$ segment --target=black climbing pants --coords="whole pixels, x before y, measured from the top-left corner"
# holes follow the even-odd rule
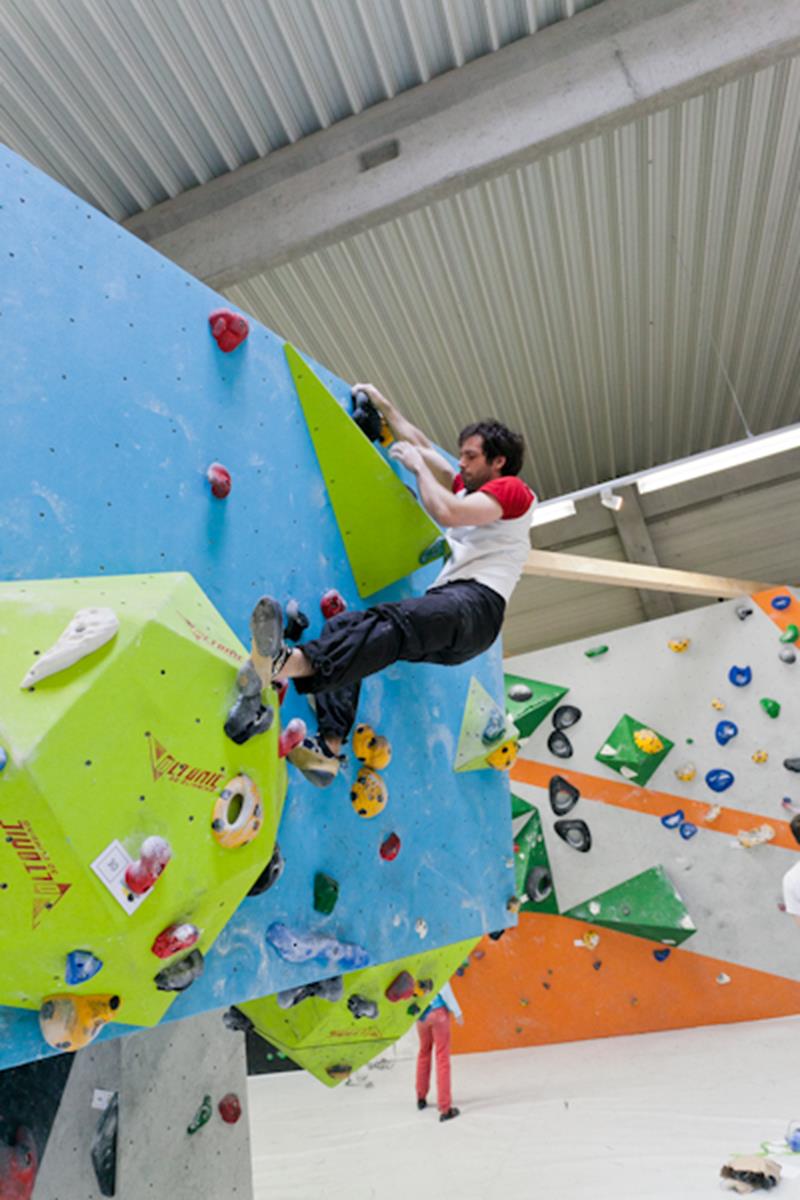
[[[346,739],[355,721],[361,680],[399,660],[455,665],[476,657],[492,644],[500,632],[506,603],[497,592],[473,580],[449,582],[418,597],[378,605],[362,611],[346,611],[327,621],[320,637],[300,646],[314,669],[313,676],[294,680],[299,693],[315,693],[319,733]]]

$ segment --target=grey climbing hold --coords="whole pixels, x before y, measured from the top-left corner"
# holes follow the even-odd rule
[[[248,891],[247,896],[257,896],[270,889],[280,878],[286,865],[278,843],[276,842],[271,859]]]
[[[532,690],[525,684],[518,683],[511,686],[508,691],[508,698],[516,702],[523,702],[529,699],[533,696]]]
[[[791,757],[784,760],[783,763],[784,767],[789,770],[795,772],[800,773],[800,757]]]
[[[186,957],[171,964],[159,972],[154,979],[157,989],[164,991],[182,991],[189,987],[202,973],[204,968],[204,959],[200,950],[194,949]]]
[[[791,647],[787,646],[782,649],[779,653],[779,658],[783,663],[792,664],[796,661],[796,653]]]
[[[554,729],[548,738],[547,745],[550,752],[555,756],[561,758],[570,758],[573,754],[573,748],[571,742],[563,732],[559,729]]]
[[[753,614],[754,610],[751,606],[745,604],[741,604],[735,607],[736,616],[743,621],[750,617]]]
[[[527,876],[525,883],[525,892],[531,902],[540,903],[547,899],[553,892],[553,882],[549,870],[542,866],[534,866]]]
[[[379,1011],[377,1003],[357,994],[352,994],[347,1001],[347,1006],[350,1012],[355,1019],[376,1019]]]
[[[318,998],[334,1003],[342,998],[344,989],[342,976],[338,975],[327,979],[315,981],[278,992],[276,998],[279,1008],[287,1009],[295,1006],[308,998]]]

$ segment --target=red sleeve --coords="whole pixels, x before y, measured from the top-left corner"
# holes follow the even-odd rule
[[[502,519],[512,519],[524,515],[531,507],[535,499],[534,492],[521,480],[515,476],[502,476],[485,484],[478,490],[488,493],[501,503],[502,511]]]
[[[452,482],[452,491],[454,495],[461,491],[464,487],[463,479],[460,473],[457,473]]]

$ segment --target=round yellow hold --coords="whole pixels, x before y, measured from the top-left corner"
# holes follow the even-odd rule
[[[684,653],[689,647],[691,639],[687,638],[682,638],[680,639],[670,639],[668,642],[668,646],[670,650],[676,653]]]
[[[367,766],[377,770],[385,769],[391,761],[391,745],[385,736],[377,734],[369,725],[361,723],[356,726],[352,736],[352,747],[355,757]]]
[[[656,754],[660,752],[664,749],[664,744],[656,733],[650,729],[641,729],[635,731],[633,735],[634,741],[638,749],[647,754]]]
[[[211,827],[213,836],[219,845],[227,849],[246,845],[256,837],[263,823],[263,808],[258,788],[248,776],[241,774],[230,780],[219,795],[214,807]]]
[[[697,769],[693,763],[687,763],[676,769],[674,773],[677,779],[683,782],[690,782],[697,776]]]
[[[714,710],[719,711],[723,711],[725,708],[725,703],[721,699],[717,698],[713,698],[711,701],[711,706]]]
[[[514,738],[509,738],[503,742],[487,756],[486,762],[492,767],[499,770],[505,770],[510,768],[516,760],[519,750],[519,742]]]
[[[754,752],[752,756],[752,761],[757,764],[765,764],[768,760],[768,752],[760,749]]]
[[[350,797],[352,805],[358,815],[366,819],[373,818],[383,811],[388,800],[388,793],[385,783],[377,772],[369,767],[361,767],[351,788]]]

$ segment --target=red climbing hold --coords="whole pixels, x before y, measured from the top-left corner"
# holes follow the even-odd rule
[[[305,722],[300,718],[292,718],[279,736],[278,752],[280,758],[286,758],[295,748],[301,744],[306,736],[307,730]]]
[[[323,617],[327,620],[344,612],[347,608],[346,602],[339,592],[335,589],[328,589],[321,598],[320,606]]]
[[[223,499],[229,495],[231,488],[231,474],[221,463],[215,462],[208,467],[206,474],[207,479],[211,486],[212,493],[216,498]]]
[[[145,839],[140,850],[140,858],[135,862],[128,865],[125,872],[125,883],[129,890],[135,894],[140,895],[151,889],[171,858],[172,852],[168,842],[162,837],[152,836]]]
[[[240,1101],[238,1097],[235,1093],[227,1093],[219,1102],[218,1109],[223,1121],[230,1124],[235,1124],[240,1118],[242,1114],[242,1109]]]
[[[219,309],[211,313],[209,317],[209,323],[212,335],[222,351],[228,353],[237,348],[247,337],[249,333],[249,326],[247,320],[242,316],[225,309]]]
[[[401,841],[399,837],[396,833],[392,832],[381,843],[379,852],[382,859],[386,861],[393,861],[399,853],[401,848]]]
[[[389,985],[385,992],[386,998],[391,1002],[395,1003],[409,998],[414,994],[415,986],[415,982],[413,976],[407,971],[402,971]]]
[[[277,693],[279,706],[283,704],[285,698],[288,690],[288,680],[279,678],[273,681],[273,687]]]
[[[167,958],[179,952],[191,948],[197,941],[200,935],[199,929],[194,925],[187,923],[176,923],[163,930],[156,938],[151,948],[153,953],[160,958]]]

